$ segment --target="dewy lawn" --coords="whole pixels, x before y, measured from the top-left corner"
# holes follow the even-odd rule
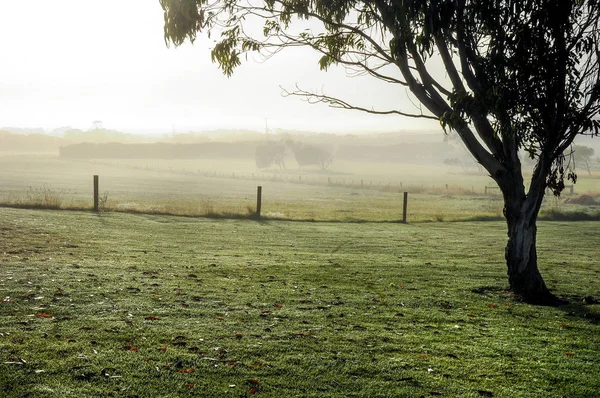
[[[130,397],[184,396],[229,397],[416,397],[420,396],[511,397],[595,397],[600,389],[600,305],[583,303],[586,296],[600,296],[600,231],[597,222],[539,223],[540,268],[550,288],[570,303],[559,307],[537,307],[517,302],[508,292],[503,250],[506,238],[504,222],[392,224],[380,223],[359,224],[232,220],[102,213],[2,209],[0,218],[0,397],[70,397],[107,396]]]

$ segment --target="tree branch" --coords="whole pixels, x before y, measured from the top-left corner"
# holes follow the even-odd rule
[[[322,94],[319,94],[301,89],[296,84],[296,91],[291,92],[280,86],[282,90],[282,94],[284,97],[293,96],[301,97],[309,103],[311,104],[322,103],[328,104],[332,108],[355,110],[361,111],[366,113],[382,115],[398,115],[413,118],[429,119],[438,121],[439,119],[434,116],[422,113],[415,114],[403,112],[396,110],[390,110],[384,111],[366,108],[350,104],[340,99]]]

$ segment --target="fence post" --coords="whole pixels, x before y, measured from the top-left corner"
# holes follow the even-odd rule
[[[402,222],[405,223],[407,222],[407,206],[408,196],[408,192],[404,192],[403,197],[403,215]]]
[[[258,186],[257,189],[257,197],[256,214],[256,218],[259,219],[260,219],[261,215],[261,211],[262,191],[262,186]]]
[[[99,176],[94,174],[93,179],[93,187],[94,211],[97,212],[99,211]]]

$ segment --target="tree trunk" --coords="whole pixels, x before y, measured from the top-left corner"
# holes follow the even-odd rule
[[[537,230],[536,223],[539,207],[536,203],[541,203],[541,196],[538,200],[531,198],[520,200],[519,195],[505,196],[505,212],[508,228],[508,242],[506,247],[505,256],[507,262],[509,282],[512,291],[526,301],[531,303],[551,305],[556,303],[556,298],[547,288],[537,266],[536,238]]]

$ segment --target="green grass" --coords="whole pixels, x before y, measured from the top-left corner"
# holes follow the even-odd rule
[[[600,363],[599,306],[582,304],[583,296],[598,295],[600,280],[598,241],[600,233],[596,222],[539,222],[539,262],[549,287],[571,303],[557,308],[531,306],[518,302],[508,293],[503,255],[506,234],[503,222],[392,224],[303,223],[282,221],[217,220],[137,214],[44,211],[1,208],[0,213],[0,383],[0,397],[174,396],[355,397],[483,396],[506,397],[595,397],[600,389]]]

